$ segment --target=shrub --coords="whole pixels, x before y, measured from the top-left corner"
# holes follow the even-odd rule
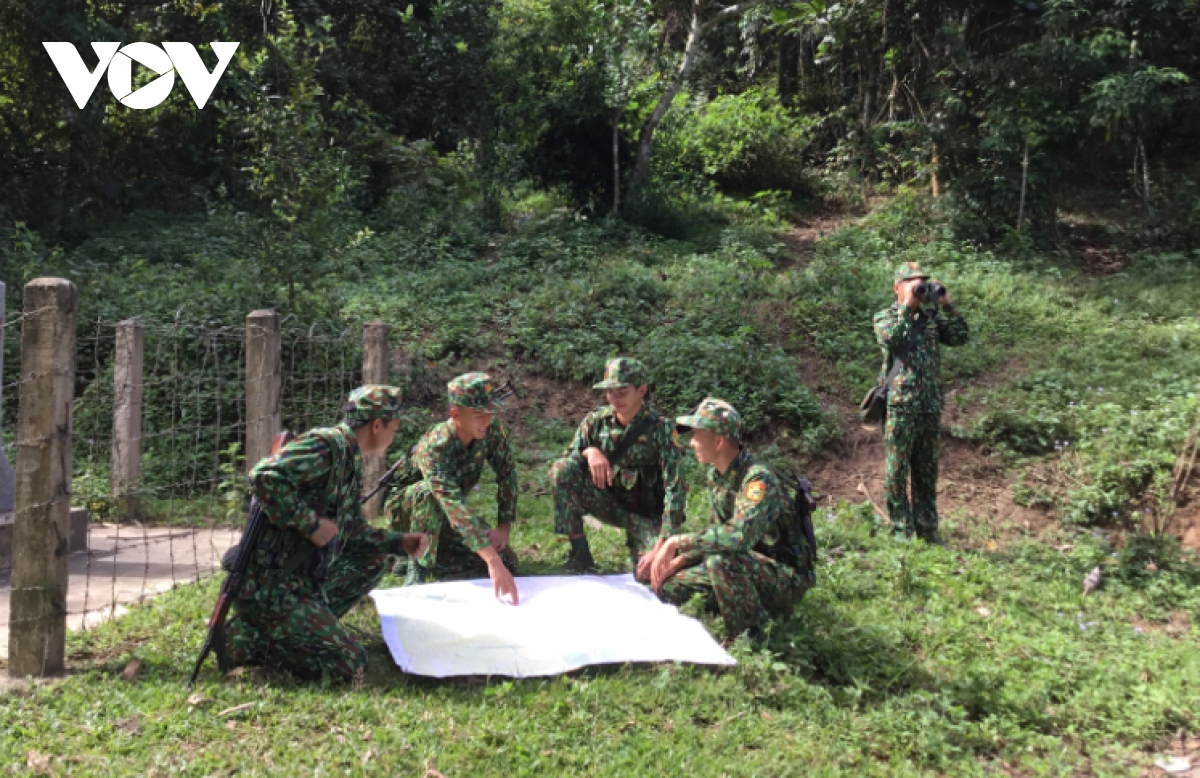
[[[772,90],[755,89],[736,95],[722,95],[710,101],[687,103],[684,97],[666,117],[656,139],[660,173],[670,178],[714,183],[724,191],[749,195],[764,190],[808,191],[804,153],[811,140],[815,119],[794,116],[783,107]]]

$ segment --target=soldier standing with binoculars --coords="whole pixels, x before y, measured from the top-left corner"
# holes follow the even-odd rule
[[[896,358],[904,363],[887,389],[887,411],[884,432],[886,459],[885,488],[887,507],[895,533],[919,537],[930,543],[944,544],[938,533],[937,492],[940,416],[944,406],[944,395],[940,380],[940,345],[957,346],[965,344],[970,337],[967,323],[952,304],[947,289],[911,262],[901,266],[894,275],[896,303],[874,315],[874,329],[884,357],[880,382],[884,382]],[[912,486],[910,499],[908,487],[910,472]]]

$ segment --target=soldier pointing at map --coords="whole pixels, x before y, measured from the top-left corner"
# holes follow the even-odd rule
[[[505,407],[497,397],[497,387],[488,374],[475,372],[458,376],[447,385],[450,418],[430,429],[412,450],[409,466],[419,472],[421,478],[389,499],[385,509],[397,527],[408,519],[412,529],[431,534],[431,541],[427,551],[410,562],[404,585],[419,585],[436,576],[486,575],[493,581],[497,598],[510,597],[513,604],[519,602],[514,576],[517,558],[509,543],[511,525],[515,521],[518,492],[518,477],[508,428],[494,416]],[[467,495],[479,482],[485,464],[492,466],[497,482],[497,520],[495,529],[467,506]]]

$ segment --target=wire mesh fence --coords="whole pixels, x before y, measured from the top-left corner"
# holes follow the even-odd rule
[[[221,555],[240,537],[249,499],[246,456],[248,422],[247,327],[190,321],[79,321],[75,347],[75,388],[70,440],[72,459],[70,485],[71,507],[66,613],[68,629],[83,629],[121,614],[125,608],[184,583],[196,581],[219,571]],[[345,397],[361,381],[363,358],[362,327],[298,326],[283,320],[271,372],[262,378],[278,387],[271,423],[296,432],[337,422]],[[5,324],[8,356],[0,406],[5,450],[11,463],[17,459],[16,431],[21,390],[19,341],[24,315],[9,316]],[[0,628],[7,639],[11,574],[0,557]]]

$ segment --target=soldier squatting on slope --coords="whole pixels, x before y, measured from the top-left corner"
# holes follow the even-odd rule
[[[564,568],[578,572],[593,570],[594,562],[583,527],[583,516],[587,513],[604,523],[624,529],[631,562],[639,578],[646,579],[650,552],[659,548],[668,536],[678,531],[685,518],[686,489],[682,473],[682,454],[671,421],[645,406],[650,380],[646,365],[635,359],[619,358],[608,361],[603,380],[593,387],[604,391],[610,404],[588,414],[577,429],[573,442],[563,457],[551,466],[550,478],[554,495],[555,531],[570,538],[571,548]]]
[[[693,431],[690,445],[700,463],[707,465],[711,502],[711,526],[702,532],[681,534],[667,539],[650,560],[650,587],[665,601],[680,605],[699,593],[722,614],[728,636],[736,636],[748,631],[752,641],[761,639],[760,627],[769,614],[784,618],[815,582],[811,548],[802,548],[799,554],[779,554],[785,522],[795,523],[796,504],[793,493],[770,465],[741,446],[742,426],[739,413],[728,402],[707,397],[691,415],[678,418],[676,423]]]

